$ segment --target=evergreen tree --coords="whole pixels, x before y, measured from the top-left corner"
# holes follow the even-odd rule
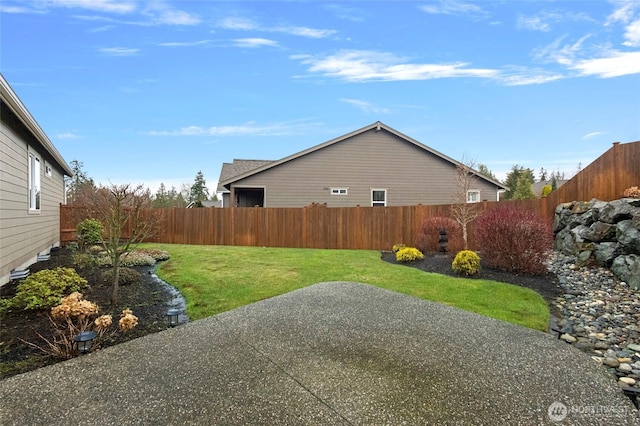
[[[163,208],[172,207],[173,203],[169,196],[169,192],[166,189],[164,183],[161,183],[153,199],[152,203],[152,207],[157,208]]]
[[[515,199],[516,192],[518,191],[518,196],[521,197],[528,196],[529,193],[533,194],[531,187],[535,180],[533,170],[518,165],[514,165],[504,181],[504,185],[508,187],[508,189],[504,195],[504,199]],[[530,198],[534,198],[536,195],[532,195]],[[527,185],[528,183],[528,192],[526,189]],[[527,198],[518,198],[522,200]]]
[[[86,199],[91,196],[96,189],[93,179],[88,177],[87,173],[83,170],[83,163],[77,160],[72,160],[70,163],[71,170],[73,171],[73,176],[65,180],[67,195],[67,204],[86,204]]]
[[[525,174],[521,174],[517,179],[516,186],[515,190],[511,199],[517,200],[530,199],[536,198],[536,196],[532,189],[532,182],[530,181],[530,177]]]
[[[200,170],[194,179],[194,183],[191,187],[189,193],[189,202],[195,202],[201,206],[201,202],[208,200],[209,196],[209,191],[206,186],[206,182],[202,172]]]
[[[539,181],[543,182],[546,181],[547,181],[548,175],[547,171],[543,168],[545,167],[541,167],[539,174]]]
[[[487,166],[483,164],[479,164],[478,167],[478,172],[483,175],[489,178],[497,181],[497,178]]]

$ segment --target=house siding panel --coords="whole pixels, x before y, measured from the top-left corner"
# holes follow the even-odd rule
[[[24,268],[35,261],[39,253],[47,252],[51,247],[59,244],[60,226],[60,205],[64,199],[64,170],[3,101],[0,113],[0,149],[2,154],[0,162],[0,285],[7,283],[11,270]],[[41,189],[41,199],[40,210],[36,212],[29,211],[28,194],[28,152],[36,152],[41,162],[40,175]],[[52,170],[51,177],[46,175],[45,164],[49,165]]]
[[[387,131],[371,129],[334,144],[235,182],[233,187],[265,187],[265,207],[298,207],[316,203],[326,203],[328,207],[371,206],[371,188],[387,190],[387,206],[427,204],[444,204],[452,202],[452,190],[455,186],[455,165]],[[481,199],[495,200],[497,188],[490,183],[478,180],[477,189],[481,190]],[[348,188],[348,195],[331,195],[330,188]]]

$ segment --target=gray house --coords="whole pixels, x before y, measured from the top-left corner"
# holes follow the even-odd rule
[[[51,248],[60,244],[60,205],[65,199],[64,175],[71,176],[73,172],[1,74],[0,75],[0,153],[0,266],[0,285],[7,283],[10,279],[19,277],[25,268],[39,259],[46,258]]]
[[[457,167],[460,163],[380,122],[376,122],[365,127],[276,161],[256,160],[235,160],[222,166],[218,189],[223,195],[223,207],[302,207],[314,203],[325,204],[329,207],[368,206],[399,206],[423,204],[451,204],[453,194],[458,188],[455,181]],[[477,173],[475,185],[467,194],[467,202],[498,201],[498,193],[506,189],[501,183]]]

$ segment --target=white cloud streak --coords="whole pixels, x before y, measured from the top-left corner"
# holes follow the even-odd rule
[[[343,98],[340,101],[351,105],[361,110],[366,113],[381,114],[389,114],[390,110],[386,108],[376,106],[369,102],[360,100]]]
[[[421,10],[427,13],[432,14],[462,15],[476,18],[479,17],[486,17],[490,14],[483,9],[481,7],[471,3],[453,0],[441,0],[435,4],[431,4],[420,6]]]
[[[583,140],[585,140],[589,139],[594,138],[603,134],[605,133],[598,131],[596,132],[592,132],[587,134],[582,137]]]
[[[100,49],[101,52],[110,56],[132,56],[137,54],[141,50],[134,48],[115,47],[112,47],[108,48],[104,48]]]
[[[268,46],[273,47],[279,46],[276,41],[262,38],[242,38],[233,40],[235,46],[239,47],[248,48],[256,48]]]
[[[320,39],[330,37],[338,32],[334,30],[310,28],[309,27],[293,26],[282,26],[270,27],[262,26],[250,19],[239,17],[229,17],[223,19],[218,22],[217,26],[222,29],[241,31],[253,31],[275,33],[281,33],[308,38]]]
[[[299,56],[291,57],[309,66],[308,71],[353,82],[378,81],[425,80],[431,79],[461,77],[494,78],[498,77],[498,71],[490,69],[469,68],[467,63],[461,62],[446,64],[414,64],[408,63],[390,53],[371,51],[342,51],[336,54],[322,57]]]
[[[146,133],[153,136],[215,136],[222,137],[245,136],[282,136],[300,134],[312,127],[316,127],[320,125],[319,123],[313,123],[306,120],[297,120],[299,121],[276,123],[264,125],[259,125],[254,122],[250,122],[240,125],[212,126],[211,127],[191,126],[184,127],[176,130],[160,131],[152,131]]]

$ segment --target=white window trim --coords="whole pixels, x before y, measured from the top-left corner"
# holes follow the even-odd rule
[[[480,190],[468,190],[466,200],[467,198],[467,203],[479,203],[481,200],[480,194]],[[475,201],[470,201],[470,195],[472,194],[477,194],[477,197]]]
[[[341,187],[337,187],[335,188],[331,188],[330,191],[331,195],[348,195],[348,188]]]
[[[371,188],[371,206],[386,206],[387,204],[387,189],[385,188]],[[374,201],[373,196],[374,192],[377,192],[375,191],[380,191],[384,193],[384,201]]]
[[[52,177],[52,169],[51,165],[47,162],[45,162],[45,175],[50,178]]]
[[[30,212],[39,212],[41,209],[42,196],[41,167],[41,160],[37,153],[30,151],[28,153],[28,177],[27,181],[28,185],[28,204]]]

